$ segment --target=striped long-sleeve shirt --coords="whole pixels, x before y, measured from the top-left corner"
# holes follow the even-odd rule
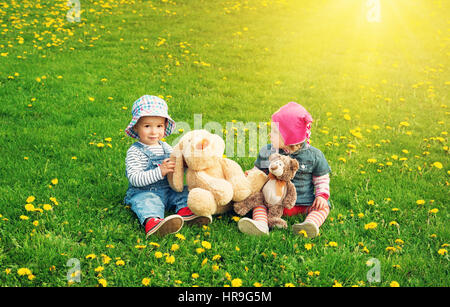
[[[143,187],[156,182],[163,179],[160,167],[150,170],[145,171],[148,164],[148,157],[137,148],[134,146],[132,146],[128,149],[125,161],[126,165],[127,177],[131,185],[138,187]],[[151,146],[140,143],[147,149],[151,151],[156,155],[163,155],[164,151],[161,145],[157,145]],[[167,144],[170,152],[172,151],[172,148]]]
[[[313,182],[315,190],[315,195],[316,197],[320,196],[327,200],[329,199],[330,194],[330,190],[329,186],[330,180],[329,174],[326,174],[322,176],[313,176]]]

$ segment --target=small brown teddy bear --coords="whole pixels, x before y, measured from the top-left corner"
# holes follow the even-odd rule
[[[269,163],[270,161],[268,180],[260,191],[254,193],[244,200],[243,201],[234,203],[234,211],[241,216],[246,215],[251,209],[264,204],[268,209],[268,223],[269,227],[287,228],[287,222],[281,218],[284,208],[291,209],[295,204],[297,197],[295,186],[291,181],[294,177],[299,167],[299,162],[295,159],[275,153],[269,157]]]

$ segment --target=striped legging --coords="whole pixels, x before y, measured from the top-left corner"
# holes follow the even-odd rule
[[[326,206],[322,209],[318,209],[314,207],[310,206],[302,206],[298,205],[300,206],[295,206],[291,209],[284,209],[283,216],[291,216],[301,214],[306,214],[305,222],[310,222],[314,223],[319,228],[324,222],[330,211],[330,207]],[[267,209],[264,205],[253,208],[253,220],[265,222],[267,225]]]

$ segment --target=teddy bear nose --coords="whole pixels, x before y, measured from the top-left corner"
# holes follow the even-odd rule
[[[278,167],[278,165],[273,165],[269,168],[272,170],[276,170]]]
[[[196,149],[202,150],[204,149],[209,145],[209,141],[206,139],[202,139],[201,141],[196,144]]]

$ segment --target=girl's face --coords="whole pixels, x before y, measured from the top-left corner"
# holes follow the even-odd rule
[[[147,145],[155,145],[159,143],[157,142],[164,137],[166,126],[166,120],[164,117],[152,116],[142,116],[133,128],[139,136],[139,141]]]
[[[273,147],[278,149],[282,149],[286,148],[286,146],[282,137],[278,129],[278,124],[276,123],[272,123],[271,127],[271,131],[270,136],[271,142]]]

